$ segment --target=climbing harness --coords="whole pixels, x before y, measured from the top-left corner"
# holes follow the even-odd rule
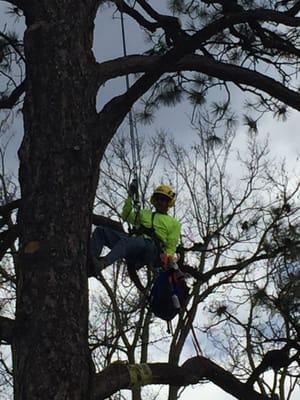
[[[151,226],[152,227],[148,228],[141,224],[140,223],[138,227],[134,226],[132,230],[132,234],[139,236],[145,236],[152,240],[157,250],[157,258],[155,261],[155,265],[159,266],[160,264],[160,254],[164,252],[163,251],[164,244],[160,238],[158,236],[155,231],[154,224],[154,218],[156,214],[155,212],[152,212],[151,221]]]

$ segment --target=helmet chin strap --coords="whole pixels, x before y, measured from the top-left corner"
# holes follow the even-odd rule
[[[167,214],[169,209],[169,207],[164,210],[159,210],[156,206],[155,208],[155,212],[159,213],[160,214]]]

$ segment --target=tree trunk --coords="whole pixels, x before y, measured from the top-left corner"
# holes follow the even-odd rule
[[[19,178],[21,187],[22,203],[18,216],[20,234],[17,283],[16,335],[13,348],[15,387],[15,400],[69,399],[90,399],[92,369],[88,349],[88,295],[86,262],[93,200],[96,188],[101,150],[95,148],[94,123],[96,116],[95,101],[97,88],[93,79],[94,58],[91,52],[94,12],[88,5],[89,1],[44,1],[32,2],[30,13],[26,13],[27,29],[24,40],[27,68],[26,73],[27,87],[24,108],[24,138],[19,152],[20,162]]]

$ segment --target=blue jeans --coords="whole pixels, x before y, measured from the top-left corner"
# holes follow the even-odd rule
[[[130,236],[124,232],[120,232],[104,226],[98,226],[93,232],[90,243],[91,256],[97,257],[100,255],[104,246],[105,246],[112,250],[105,256],[105,263],[109,265],[120,259],[126,259],[127,262],[139,265],[154,264],[158,255],[158,251],[153,241],[140,236]]]

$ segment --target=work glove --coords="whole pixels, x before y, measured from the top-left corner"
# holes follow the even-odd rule
[[[163,264],[167,265],[168,264],[173,263],[177,263],[180,258],[180,255],[176,253],[175,254],[171,254],[163,253],[161,255],[160,253],[160,258]]]
[[[129,186],[129,187],[128,191],[129,195],[133,197],[133,196],[138,195],[138,184],[136,179],[133,179]]]
[[[162,263],[163,267],[167,267],[173,265],[177,265],[177,263],[180,257],[177,253],[173,254],[162,253],[161,255],[160,253],[160,259]],[[178,266],[177,267],[178,269]]]
[[[163,254],[160,254],[160,259],[164,267],[168,266],[173,260],[173,256],[169,254],[165,253],[161,253]]]

